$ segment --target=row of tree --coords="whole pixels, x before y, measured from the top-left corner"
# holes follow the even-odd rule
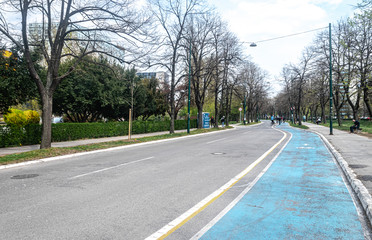
[[[16,49],[24,63],[25,75],[30,77],[37,89],[42,108],[42,131],[41,148],[51,147],[51,121],[53,111],[65,115],[72,120],[85,121],[96,119],[100,116],[114,118],[127,117],[128,98],[134,104],[132,99],[136,99],[137,116],[141,115],[145,118],[154,113],[161,114],[164,110],[160,94],[165,94],[168,104],[166,108],[171,118],[170,133],[174,133],[174,122],[180,109],[184,106],[187,92],[187,84],[189,77],[192,87],[192,95],[200,116],[207,99],[214,99],[214,115],[217,120],[224,114],[228,120],[232,108],[239,108],[244,99],[251,120],[256,118],[260,104],[267,98],[267,85],[264,81],[265,73],[241,53],[242,45],[234,34],[229,31],[226,24],[220,18],[203,0],[150,0],[146,7],[134,1],[93,0],[65,1],[42,0],[38,1],[22,0],[1,0],[0,29],[0,40],[4,47],[12,43]],[[138,82],[134,71],[125,71],[117,65],[121,65],[153,68],[159,66],[168,71],[170,78],[163,92],[159,92],[155,82]],[[107,66],[106,60],[100,58],[101,53],[118,62],[106,68],[100,68],[95,66]],[[37,23],[31,24],[30,19],[37,19]],[[142,99],[138,96],[146,96],[150,99]],[[145,91],[149,94],[140,94]]]
[[[332,105],[332,113],[337,117],[338,125],[342,125],[342,119],[351,117],[357,119],[361,117],[372,117],[372,74],[372,20],[371,1],[365,1],[360,6],[362,11],[345,20],[341,20],[332,26],[331,31],[327,30],[318,34],[312,45],[308,46],[303,53],[300,61],[296,64],[288,64],[283,68],[281,79],[284,83],[285,87],[275,100],[275,111],[282,115],[289,114],[291,110],[294,115],[294,119],[299,121],[300,125],[303,116],[309,117],[313,119],[320,117],[324,122]],[[330,76],[332,76],[332,104],[330,107]],[[330,69],[332,69],[332,75],[330,75]]]
[[[232,107],[238,109],[245,98],[247,103],[250,119],[257,119],[258,111],[252,111],[267,98],[268,85],[265,81],[266,74],[243,54],[242,43],[228,28],[226,23],[221,20],[220,16],[207,6],[204,1],[196,0],[163,0],[151,0],[152,13],[161,29],[159,31],[159,38],[163,39],[163,43],[160,47],[159,54],[152,56],[155,65],[160,65],[166,68],[170,73],[170,80],[169,84],[170,92],[169,102],[170,106],[170,115],[173,123],[179,109],[179,97],[184,96],[188,81],[190,81],[193,99],[198,112],[198,121],[200,129],[202,125],[202,114],[206,101],[214,100],[214,107],[213,114],[216,120],[224,116],[228,124]],[[170,132],[174,132],[174,128],[171,124]],[[214,126],[218,126],[217,120]]]

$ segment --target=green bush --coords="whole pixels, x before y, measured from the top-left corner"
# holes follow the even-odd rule
[[[26,111],[22,111],[17,109],[11,109],[8,113],[4,115],[4,121],[8,124],[5,126],[0,126],[0,147],[11,146],[18,146],[22,145],[35,144],[40,142],[41,130],[39,123],[39,114],[35,111],[30,110]]]
[[[16,109],[11,109],[8,113],[4,115],[4,120],[7,124],[9,126],[14,127],[23,127],[30,124],[38,124],[40,120],[40,116],[39,115],[36,111],[30,110],[24,111]]]
[[[55,142],[68,141],[82,139],[96,138],[128,135],[128,122],[114,122],[100,123],[64,123],[52,124],[52,141]],[[25,145],[38,144],[40,143],[41,135],[41,125],[37,124],[29,124],[23,127],[14,127],[9,126],[5,127],[0,127],[0,147]],[[132,134],[136,134],[165,131],[169,131],[170,121],[134,121],[132,127]],[[175,120],[175,130],[187,129],[187,121],[183,120]],[[191,128],[197,128],[196,120],[191,120]]]

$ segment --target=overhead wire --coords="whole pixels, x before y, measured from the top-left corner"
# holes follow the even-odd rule
[[[268,39],[252,42],[242,42],[245,43],[258,43],[270,41],[284,38],[294,36],[303,34],[311,32],[317,31],[328,28],[328,26],[326,27],[324,27],[310,30],[302,32],[286,35],[278,37]]]

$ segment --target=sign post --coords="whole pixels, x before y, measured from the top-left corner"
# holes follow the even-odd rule
[[[204,112],[202,114],[202,118],[203,128],[210,128],[210,113]]]

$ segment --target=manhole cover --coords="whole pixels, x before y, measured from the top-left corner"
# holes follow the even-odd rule
[[[25,174],[21,175],[16,175],[11,177],[11,179],[22,179],[33,178],[39,176],[38,174]]]
[[[357,176],[358,179],[362,181],[368,181],[372,182],[372,175],[360,175],[362,176]]]
[[[217,152],[215,153],[211,153],[214,155],[224,155],[226,153]]]

